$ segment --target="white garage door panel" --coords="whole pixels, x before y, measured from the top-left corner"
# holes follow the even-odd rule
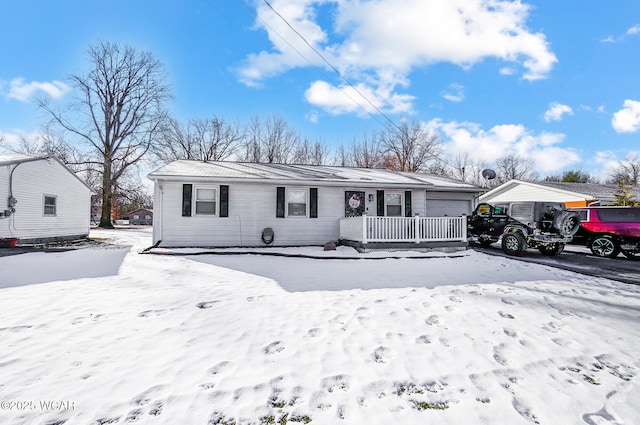
[[[456,217],[465,214],[470,214],[471,210],[471,202],[467,200],[440,200],[430,199],[426,201],[426,216],[439,217],[445,216]]]

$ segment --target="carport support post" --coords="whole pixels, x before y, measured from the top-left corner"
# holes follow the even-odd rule
[[[362,243],[365,244],[367,243],[367,216],[368,215],[364,214],[362,216]]]

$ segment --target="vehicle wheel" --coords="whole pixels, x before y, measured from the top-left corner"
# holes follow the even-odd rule
[[[597,256],[604,257],[613,258],[617,256],[620,251],[620,249],[615,241],[611,237],[605,236],[599,236],[594,239],[591,244],[591,250],[593,254]]]
[[[520,256],[526,248],[526,242],[524,237],[521,233],[517,232],[510,232],[502,236],[502,248],[505,253],[509,255],[516,256]]]
[[[640,260],[640,252],[634,252],[624,251],[623,249],[622,253],[628,258],[631,259]]]
[[[538,248],[541,253],[542,254],[546,256],[555,256],[563,252],[565,245],[561,243],[552,243],[554,244],[545,245],[541,246]]]
[[[567,237],[575,235],[580,227],[580,218],[578,213],[574,211],[563,210],[553,218],[553,225],[558,231],[562,236]]]

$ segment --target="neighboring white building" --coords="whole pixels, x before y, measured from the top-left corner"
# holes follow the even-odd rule
[[[527,201],[560,202],[564,203],[569,207],[582,207],[590,205],[612,205],[616,200],[614,195],[619,188],[614,184],[579,183],[565,182],[549,182],[545,181],[531,182],[516,180],[511,180],[479,196],[481,202],[492,203]],[[631,192],[635,199],[640,198],[640,192],[636,189]]]
[[[37,243],[76,239],[88,236],[90,224],[91,189],[60,161],[53,157],[37,157],[22,155],[0,155],[0,238],[18,238],[20,243]]]
[[[407,217],[447,216],[458,217],[471,212],[481,189],[466,183],[433,175],[397,172],[389,170],[322,166],[220,162],[206,162],[182,160],[173,162],[150,173],[148,177],[154,182],[154,209],[153,242],[167,247],[190,246],[210,246],[319,245],[340,239],[340,221],[346,217],[362,216]],[[273,230],[273,240],[263,234],[266,228]]]

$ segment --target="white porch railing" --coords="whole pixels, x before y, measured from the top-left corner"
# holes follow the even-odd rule
[[[342,239],[365,243],[374,242],[413,242],[417,243],[424,242],[447,241],[467,241],[467,225],[466,216],[458,217],[371,217],[365,215],[357,217],[349,217],[340,220],[340,238]]]

